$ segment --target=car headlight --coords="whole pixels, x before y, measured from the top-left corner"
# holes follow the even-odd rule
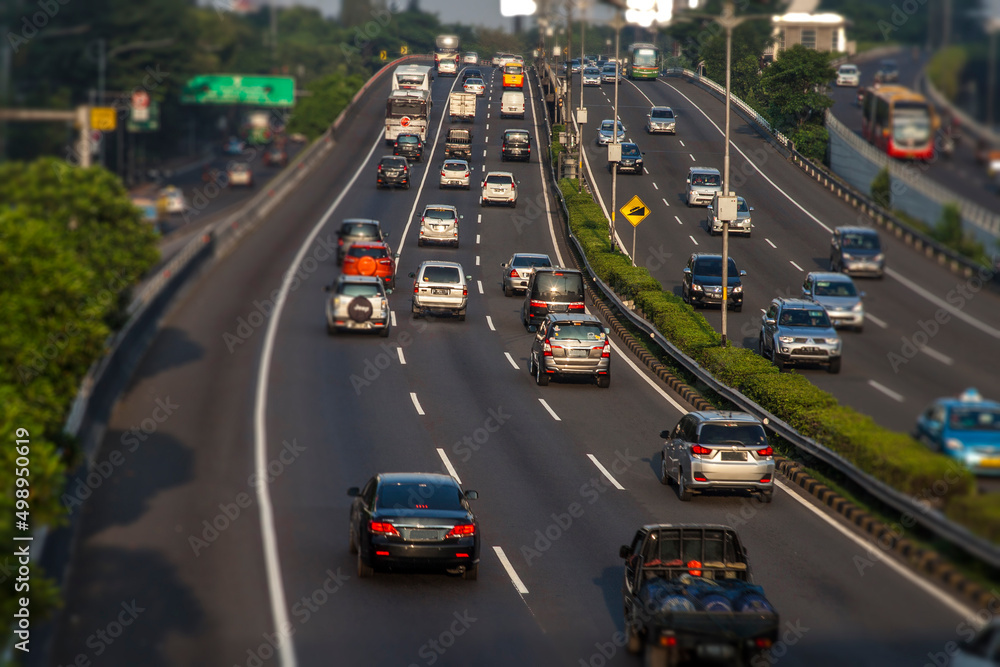
[[[950,450],[955,451],[959,451],[963,449],[963,444],[960,440],[953,438],[948,438],[945,442],[945,447]]]
[[[832,345],[836,345],[840,342],[840,338],[827,338],[825,339],[824,339],[826,344]]]
[[[854,259],[853,256],[847,253],[843,253],[842,257],[843,257],[844,260],[852,260]]]
[[[853,306],[851,310],[856,313],[864,312],[863,311],[863,302],[859,302]]]
[[[789,336],[779,336],[779,342],[784,343],[789,343],[793,342],[794,338]]]
[[[880,262],[884,261],[885,258],[883,253],[879,253],[873,258],[875,262]]]
[[[692,284],[691,289],[694,291],[703,291],[703,289],[701,285],[696,284]]]
[[[737,294],[742,293],[743,289],[742,285],[738,285],[734,287],[731,289],[732,293]]]

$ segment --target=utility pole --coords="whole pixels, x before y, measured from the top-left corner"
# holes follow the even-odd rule
[[[614,112],[615,124],[613,132],[613,143],[619,145],[617,129],[619,93],[619,78],[620,74],[619,53],[620,33],[622,25],[622,19],[620,9],[615,12],[615,63],[616,73],[614,93]],[[612,177],[611,236],[611,245],[613,249],[617,247],[616,216],[617,208],[617,184],[618,164],[612,162]],[[634,237],[632,257],[633,266],[635,266]],[[620,161],[621,154],[619,149],[616,155]]]
[[[584,49],[584,37],[585,21],[583,16],[581,16],[580,26],[581,34],[581,52],[580,65],[581,80],[580,107],[581,113],[578,114],[577,123],[579,123],[579,117],[582,116],[583,100],[583,71],[585,66]],[[583,171],[583,144],[584,140],[582,134],[582,127],[580,127],[579,148],[579,160],[577,169],[578,173],[578,193],[582,193]]]

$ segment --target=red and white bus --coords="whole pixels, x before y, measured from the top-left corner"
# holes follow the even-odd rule
[[[934,138],[941,122],[932,105],[921,95],[903,86],[883,85],[876,88],[868,88],[863,93],[861,104],[862,110],[862,133],[865,139],[892,157],[905,159],[930,160],[935,156]]]

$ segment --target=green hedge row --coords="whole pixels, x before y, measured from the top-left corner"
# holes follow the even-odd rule
[[[944,509],[949,516],[978,533],[994,540],[1000,538],[1000,497],[975,495],[975,478],[943,455],[931,451],[909,435],[879,427],[871,418],[839,404],[835,397],[813,385],[805,376],[795,373],[783,373],[751,349],[720,346],[721,338],[704,317],[672,293],[665,292],[645,267],[632,267],[629,259],[611,248],[607,221],[600,207],[587,192],[578,193],[576,180],[563,179],[559,184],[570,214],[570,227],[597,275],[623,297],[632,299],[662,334],[725,384],[737,390],[808,437],[813,438],[871,474],[908,495],[923,498]]]

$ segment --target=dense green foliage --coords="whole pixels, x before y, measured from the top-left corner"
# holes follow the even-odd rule
[[[613,251],[608,240],[607,223],[600,208],[588,193],[578,194],[575,181],[564,179],[559,185],[570,212],[570,228],[579,241],[596,273],[624,297],[634,299],[637,306],[661,333],[725,384],[736,389],[807,436],[815,439],[863,469],[905,493],[927,499],[972,530],[995,540],[1000,533],[1000,512],[994,503],[987,506],[978,504],[973,475],[956,468],[948,457],[931,451],[908,435],[880,427],[869,417],[839,404],[832,395],[819,389],[799,373],[781,373],[769,362],[750,349],[720,346],[721,339],[704,317],[672,293],[665,292],[645,268],[632,267],[627,257]],[[947,489],[941,490],[940,480],[948,480]]]
[[[8,163],[0,165],[0,243],[0,363],[0,428],[10,439],[17,428],[26,429],[30,436],[30,527],[58,524],[64,512],[58,500],[67,464],[75,461],[73,446],[61,432],[69,408],[89,367],[102,355],[108,334],[121,322],[130,287],[152,266],[158,256],[154,235],[132,204],[120,182],[110,173],[98,168],[83,170],[49,157],[30,164]],[[9,545],[14,531],[14,475],[0,476],[0,539]],[[55,589],[39,576],[31,581],[32,612],[40,618],[55,602]],[[14,605],[12,586],[0,587],[0,612],[10,618]],[[6,471],[14,470],[13,448],[4,446],[0,459]]]
[[[763,71],[760,84],[763,100],[767,105],[766,111],[773,123],[781,129],[800,128],[807,123],[823,124],[823,112],[834,103],[827,93],[828,84],[837,74],[830,64],[833,54],[814,50],[796,44],[782,52],[780,57]]]
[[[825,126],[817,123],[810,123],[794,129],[789,135],[797,151],[808,158],[817,162],[825,162],[829,139],[829,135]]]
[[[962,46],[953,46],[937,51],[928,62],[925,69],[926,73],[934,87],[938,90],[949,100],[954,102],[957,97],[962,78],[968,59],[968,54],[966,48]]]
[[[303,133],[311,140],[322,134],[349,103],[354,95],[364,83],[364,78],[357,74],[346,76],[331,74],[316,80],[305,87],[312,94],[302,98],[298,101],[295,112],[288,125],[288,131],[292,133]]]
[[[883,167],[877,174],[873,180],[870,187],[870,194],[875,203],[887,210],[891,208],[891,178],[887,167]]]

